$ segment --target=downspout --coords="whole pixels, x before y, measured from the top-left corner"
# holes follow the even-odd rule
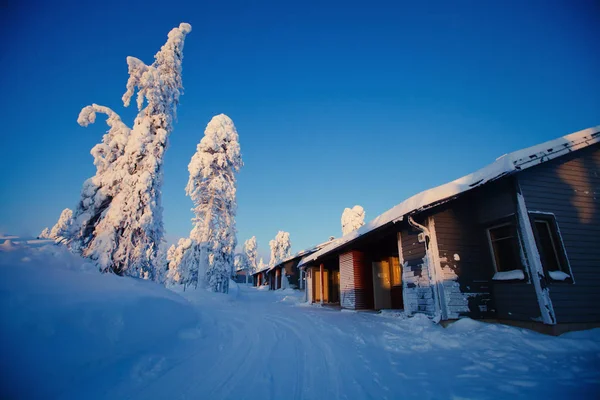
[[[437,323],[442,319],[441,303],[441,299],[435,264],[434,260],[434,256],[431,252],[430,244],[431,238],[431,234],[428,228],[416,222],[410,214],[408,217],[408,221],[411,226],[424,233],[425,237],[426,256],[428,267],[429,277],[433,287],[432,291],[435,309],[434,319]]]

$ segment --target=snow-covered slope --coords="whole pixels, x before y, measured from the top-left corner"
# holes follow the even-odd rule
[[[95,388],[94,392],[100,395],[118,379],[132,379],[131,370],[136,363],[144,362],[144,355],[155,346],[168,347],[180,331],[198,325],[197,314],[192,306],[179,296],[153,282],[99,273],[97,268],[84,260],[47,241],[0,240],[0,361],[2,398],[38,398],[75,397],[86,387]]]

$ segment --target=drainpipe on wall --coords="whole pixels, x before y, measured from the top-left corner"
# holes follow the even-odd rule
[[[410,214],[408,217],[408,221],[410,225],[424,233],[425,237],[426,256],[430,281],[434,287],[432,291],[435,309],[434,321],[438,322],[445,317],[442,312],[440,291],[438,279],[437,278],[435,261],[436,257],[432,253],[432,249],[430,245],[431,239],[431,234],[428,228],[416,222]]]

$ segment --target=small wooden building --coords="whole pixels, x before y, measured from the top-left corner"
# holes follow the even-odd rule
[[[304,271],[299,269],[298,266],[303,257],[305,257],[321,249],[333,240],[333,238],[328,241],[308,249],[302,251],[280,262],[267,270],[268,280],[271,290],[274,290],[290,288],[303,290],[305,286],[304,282],[305,280]]]
[[[248,271],[241,269],[240,269],[236,271],[232,278],[235,282],[240,284],[244,284],[248,283],[249,284],[253,282],[253,277]],[[248,276],[249,274],[248,279],[247,278],[247,274]]]
[[[498,320],[553,333],[600,325],[600,133],[599,126],[503,156],[485,168],[450,183],[421,193],[399,204],[366,225],[303,259],[300,265],[311,279],[307,299],[312,302],[333,302],[339,292],[341,307],[353,309],[404,309],[407,314],[424,313],[442,321],[464,317]]]
[[[268,274],[267,272],[269,268],[267,266],[258,271],[257,271],[252,274],[252,278],[253,286],[258,287],[263,286],[269,284],[269,279]]]

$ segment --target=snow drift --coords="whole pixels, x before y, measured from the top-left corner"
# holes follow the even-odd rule
[[[197,314],[191,305],[179,296],[153,282],[99,273],[96,266],[58,246],[42,241],[19,242],[6,240],[0,246],[0,352],[0,368],[3,372],[0,398],[41,398],[72,397],[68,393],[76,393],[84,386],[95,387],[99,396],[110,383],[108,377],[119,376],[119,370],[136,362],[148,351],[160,343],[162,347],[168,346],[179,331],[198,324]]]

